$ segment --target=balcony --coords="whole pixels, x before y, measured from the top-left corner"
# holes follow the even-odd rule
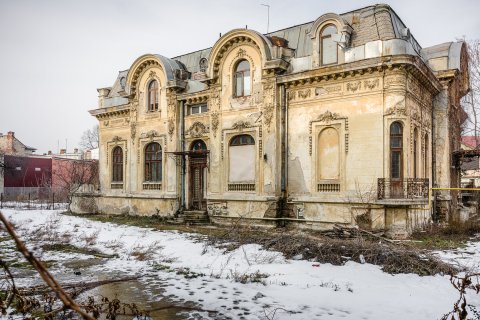
[[[419,178],[409,178],[400,180],[383,178],[378,178],[377,193],[378,191],[378,200],[411,200],[407,202],[416,202],[413,200],[420,200],[424,201],[428,199],[429,183],[429,179]]]

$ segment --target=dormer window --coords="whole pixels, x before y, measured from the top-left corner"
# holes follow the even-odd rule
[[[234,79],[234,97],[241,97],[250,96],[251,92],[250,63],[246,60],[240,60],[237,65],[235,70]]]
[[[122,89],[125,89],[126,83],[126,78],[124,77],[123,76],[120,80],[120,84]]]
[[[332,35],[337,34],[337,27],[332,24],[328,24],[322,29],[320,39],[321,63],[323,65],[333,64],[338,62],[337,58],[338,56],[337,47],[337,43],[333,41]]]
[[[149,83],[148,88],[148,104],[147,108],[149,112],[157,111],[158,109],[158,82],[155,80],[153,80]]]

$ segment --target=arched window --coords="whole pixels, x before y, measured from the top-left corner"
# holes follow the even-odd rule
[[[401,123],[397,122],[393,122],[390,127],[390,179],[402,179],[403,175],[403,128]]]
[[[208,150],[205,144],[202,140],[197,140],[193,142],[191,146],[191,150],[196,152],[200,152]]]
[[[120,146],[116,146],[113,150],[112,154],[113,154],[113,161],[112,176],[112,182],[123,182],[123,152],[121,147]]]
[[[153,80],[149,83],[148,88],[148,106],[147,108],[149,112],[158,110],[158,84],[156,80]]]
[[[145,172],[144,179],[147,182],[157,182],[162,181],[162,150],[160,144],[154,142],[147,145],[145,149],[145,159],[144,168]]]
[[[337,63],[337,58],[338,54],[337,49],[337,43],[333,41],[332,35],[337,34],[337,30],[336,26],[332,24],[327,24],[322,30],[320,34],[320,41],[321,61],[321,65],[325,65]]]
[[[255,182],[255,142],[252,136],[248,135],[237,135],[231,139],[229,146],[229,182],[242,183],[251,182]]]
[[[250,65],[247,60],[240,60],[237,65],[235,69],[234,78],[234,89],[235,97],[249,96],[251,91]]]

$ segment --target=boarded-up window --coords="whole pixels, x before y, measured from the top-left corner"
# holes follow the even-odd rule
[[[253,138],[249,135],[238,135],[231,139],[229,150],[229,182],[255,182],[255,143]]]
[[[337,130],[333,128],[325,128],[320,134],[318,141],[318,156],[317,173],[318,180],[338,180],[340,175],[339,174],[339,162],[340,158],[339,153],[339,138]]]

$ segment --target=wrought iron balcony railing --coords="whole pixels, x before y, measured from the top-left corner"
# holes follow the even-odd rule
[[[395,180],[397,179],[378,178],[378,187],[377,185],[378,198],[379,200],[390,199],[428,199],[429,179],[421,178],[411,178],[403,179]]]

